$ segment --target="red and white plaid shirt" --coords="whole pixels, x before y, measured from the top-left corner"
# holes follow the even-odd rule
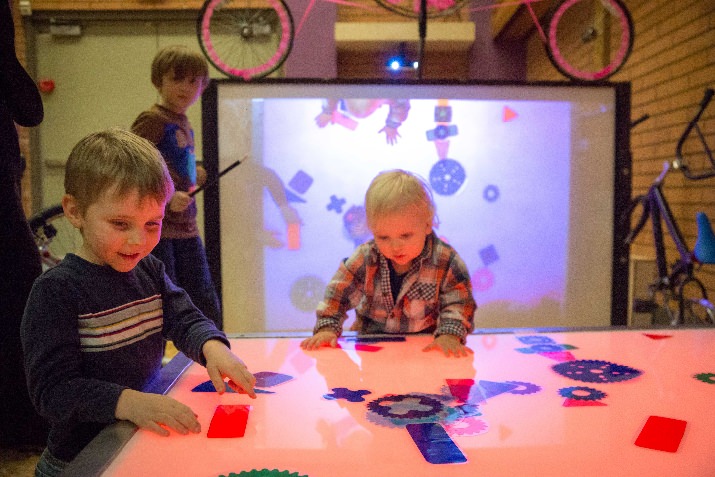
[[[340,337],[342,326],[347,317],[347,311],[354,308],[361,333],[413,333],[435,327],[435,336],[446,334],[458,336],[464,343],[466,336],[474,329],[474,313],[477,307],[472,295],[472,287],[467,267],[454,249],[431,233],[427,238],[422,252],[413,262],[403,281],[402,286],[395,301],[392,296],[390,284],[388,261],[379,251],[373,240],[359,246],[350,258],[344,261],[327,286],[324,299],[317,307],[317,320],[314,333],[323,328],[330,328]]]

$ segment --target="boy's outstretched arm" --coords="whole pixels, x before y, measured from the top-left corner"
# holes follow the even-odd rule
[[[243,361],[234,354],[231,351],[224,343],[218,340],[209,340],[203,345],[202,350],[206,363],[206,368],[210,378],[214,386],[219,393],[223,393],[225,389],[224,378],[229,378],[228,384],[236,391],[243,394],[247,394],[252,398],[256,398],[254,387],[256,380],[254,376],[249,372]]]

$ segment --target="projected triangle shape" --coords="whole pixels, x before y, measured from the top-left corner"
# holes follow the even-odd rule
[[[509,122],[517,118],[518,114],[512,109],[507,106],[506,105],[503,109],[503,122]]]
[[[437,152],[438,157],[440,160],[444,159],[448,157],[448,154],[450,142],[447,140],[437,140],[436,142],[435,140],[435,145]]]

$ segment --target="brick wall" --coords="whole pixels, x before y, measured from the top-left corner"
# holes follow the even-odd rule
[[[632,86],[632,121],[648,113],[650,118],[633,129],[631,137],[633,160],[633,195],[643,194],[662,170],[664,161],[673,161],[677,142],[686,124],[695,113],[706,87],[715,87],[715,2],[708,0],[625,0],[635,25],[635,39],[633,51],[625,67],[613,77],[612,81],[630,81]],[[715,220],[715,178],[692,182],[677,172],[673,172],[667,176],[664,192],[689,247],[693,248],[696,238],[695,213],[703,210]],[[532,39],[529,47],[528,78],[534,80],[563,79],[544,59],[542,48],[537,39]],[[631,249],[632,256],[655,257],[650,224],[646,226]],[[701,127],[711,147],[715,149],[715,102],[702,119]],[[699,277],[705,282],[711,296],[715,298],[715,265],[706,265],[698,271]],[[670,241],[666,246],[669,257],[676,257],[674,245]]]

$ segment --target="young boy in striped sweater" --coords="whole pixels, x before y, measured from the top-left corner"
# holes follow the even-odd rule
[[[65,216],[82,233],[83,243],[76,253],[67,255],[59,265],[47,271],[35,281],[23,317],[21,332],[30,397],[39,413],[51,423],[47,446],[37,465],[36,476],[56,476],[105,426],[124,419],[160,435],[198,433],[200,426],[196,416],[189,407],[167,396],[142,392],[158,377],[161,366],[165,339],[171,340],[181,352],[206,367],[209,376],[219,393],[225,390],[224,377],[229,378],[228,384],[237,391],[255,397],[253,376],[242,361],[231,352],[226,335],[195,307],[185,291],[173,284],[166,274],[163,264],[150,253],[159,240],[166,204],[174,193],[172,180],[160,153],[150,142],[132,133],[117,128],[88,135],[76,145],[67,160],[63,204]]]

